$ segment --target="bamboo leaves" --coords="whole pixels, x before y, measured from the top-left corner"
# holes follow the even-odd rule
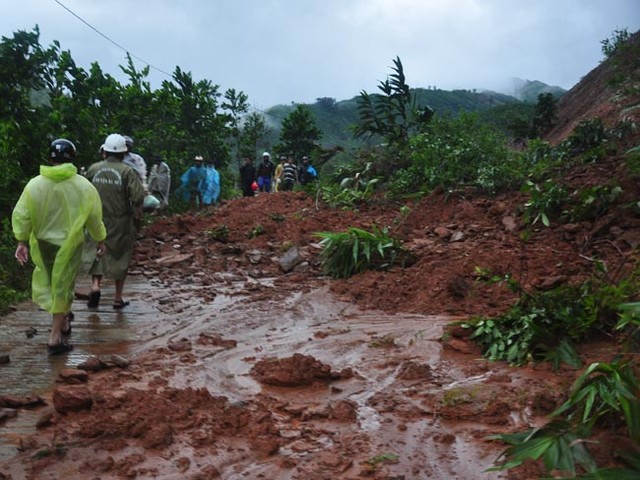
[[[355,227],[351,227],[345,232],[336,233],[332,232],[322,232],[315,234],[321,238],[323,263],[324,272],[335,278],[348,278],[354,274],[369,269],[383,268],[395,262],[399,254],[407,254],[402,248],[399,241],[389,236],[387,228],[380,228],[374,225],[371,232]]]

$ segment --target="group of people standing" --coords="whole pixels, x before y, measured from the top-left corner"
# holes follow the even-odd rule
[[[185,201],[189,202],[192,209],[198,209],[215,203],[219,200],[221,189],[219,172],[215,168],[213,162],[208,162],[204,167],[204,158],[198,154],[194,159],[194,165],[185,171],[181,177],[181,185],[176,192]]]
[[[88,168],[84,176],[79,174],[73,162],[77,153],[75,145],[67,139],[57,139],[50,144],[49,165],[41,165],[39,175],[28,182],[12,212],[12,229],[18,244],[14,257],[23,265],[31,258],[35,266],[32,278],[32,299],[43,309],[52,314],[52,327],[48,342],[49,354],[61,354],[74,348],[64,338],[71,333],[73,316],[71,311],[76,277],[83,264],[92,281],[87,306],[96,309],[100,304],[102,279],[106,277],[115,280],[115,290],[112,307],[118,311],[130,304],[122,296],[137,233],[136,222],[149,191],[155,192],[166,205],[170,184],[170,174],[167,164],[156,158],[151,173],[147,179],[144,159],[132,152],[133,141],[119,134],[108,135],[100,150],[101,160]]]
[[[294,161],[292,156],[281,156],[278,165],[274,165],[271,156],[268,152],[264,152],[260,163],[256,169],[253,164],[253,160],[248,156],[244,158],[244,162],[240,169],[240,181],[242,192],[244,197],[254,196],[256,191],[265,192],[278,192],[291,191],[297,183],[301,185],[305,185],[314,181],[318,178],[315,168],[311,165],[308,156],[303,156],[299,167]]]

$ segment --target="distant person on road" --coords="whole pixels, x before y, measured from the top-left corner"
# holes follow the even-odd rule
[[[278,163],[275,169],[274,176],[274,191],[278,193],[281,189],[282,177],[283,168],[286,158],[284,155],[281,155]]]
[[[125,135],[124,137],[127,149],[126,153],[123,160],[123,163],[131,167],[136,173],[146,194],[148,193],[147,180],[147,168],[146,163],[142,157],[138,154],[133,152],[134,142],[132,138]],[[141,207],[135,209],[135,227],[139,233],[142,229],[143,208]]]
[[[254,192],[253,185],[256,180],[256,171],[252,160],[249,156],[245,156],[243,165],[239,168],[240,176],[240,186],[244,197],[251,197],[255,195],[255,190]]]
[[[317,177],[317,173],[314,167],[310,163],[309,157],[303,156],[299,173],[299,181],[301,185],[305,185],[315,181]]]
[[[291,156],[289,156],[285,161],[283,165],[282,182],[282,191],[289,191],[293,190],[297,177],[297,169],[295,165]]]
[[[99,259],[105,252],[106,230],[102,220],[102,204],[96,188],[85,178],[77,173],[76,167],[71,163],[76,154],[76,148],[70,140],[60,139],[51,142],[49,155],[51,166],[40,165],[40,175],[32,179],[25,187],[13,211],[12,218],[13,233],[18,241],[15,257],[22,266],[29,260],[29,249],[35,266],[32,278],[32,299],[43,309],[52,314],[52,327],[48,342],[49,354],[59,354],[72,350],[73,346],[63,341],[63,336],[71,333],[72,305],[76,275],[81,264],[85,228],[97,245],[95,254]]]
[[[149,193],[155,196],[160,202],[158,209],[162,209],[168,206],[169,200],[171,180],[171,174],[169,166],[163,160],[159,155],[154,158],[154,163],[149,174],[148,181],[148,187]]]
[[[147,191],[147,167],[143,157],[138,154],[133,152],[134,142],[132,138],[128,136],[124,136],[127,148],[127,151],[123,159],[123,163],[130,166],[136,172],[139,179],[146,193]]]
[[[103,277],[112,278],[115,282],[115,291],[113,305],[113,309],[121,309],[130,304],[123,299],[123,291],[133,250],[136,233],[134,222],[134,211],[142,206],[145,194],[142,185],[135,171],[123,162],[127,149],[124,137],[118,134],[111,134],[106,138],[104,145],[105,159],[90,166],[87,172],[87,177],[97,189],[102,201],[104,221],[107,232],[106,245],[108,254],[95,260],[89,268],[89,272],[92,276],[92,284],[88,304],[88,308],[97,308],[101,297],[101,282]]]
[[[275,166],[271,160],[269,152],[264,152],[261,163],[258,167],[257,175],[258,175],[257,181],[260,192],[271,192],[272,181],[273,173],[274,175]]]
[[[184,200],[189,202],[192,210],[197,210],[203,207],[203,198],[206,190],[207,174],[206,170],[204,167],[204,160],[202,156],[198,155],[194,157],[194,165],[189,168],[181,177],[181,182],[182,184],[176,192],[176,194],[180,195]]]

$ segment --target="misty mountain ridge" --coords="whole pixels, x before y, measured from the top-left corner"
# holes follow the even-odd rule
[[[498,126],[502,123],[499,117],[505,115],[513,115],[514,110],[532,113],[539,94],[550,93],[560,98],[566,91],[560,87],[552,86],[536,80],[532,81],[513,78],[508,93],[498,92],[490,90],[444,90],[434,87],[410,89],[415,99],[416,108],[429,106],[439,115],[457,115],[461,112],[478,112],[481,117]],[[350,127],[359,121],[358,106],[359,95],[350,99],[338,101],[330,97],[317,98],[314,104],[304,104],[310,109],[319,129],[324,133],[320,143],[325,147],[334,145],[357,146],[363,142],[353,138]],[[281,123],[298,105],[293,103],[286,105],[276,105],[266,110],[267,121],[273,131],[266,143],[272,145],[277,143]],[[376,91],[367,93],[373,96],[378,95]]]

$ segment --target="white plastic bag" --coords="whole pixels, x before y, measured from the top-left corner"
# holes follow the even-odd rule
[[[160,201],[154,196],[150,194],[149,194],[145,196],[143,204],[143,208],[145,211],[154,210],[159,207],[160,203]]]

